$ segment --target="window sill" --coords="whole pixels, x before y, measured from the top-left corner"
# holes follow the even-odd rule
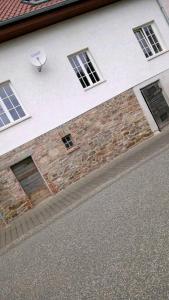
[[[147,61],[149,61],[159,56],[164,54],[165,53],[169,51],[169,50],[164,50],[160,52],[159,53],[152,56],[148,58],[147,57]]]
[[[86,91],[90,90],[90,89],[95,87],[101,84],[106,82],[106,80],[102,80],[96,83],[91,86],[88,87],[83,90]]]
[[[80,148],[80,146],[75,146],[67,150],[67,154],[71,154],[72,153]]]
[[[26,115],[26,116],[22,118],[7,125],[1,128],[0,127],[0,132],[5,130],[18,124],[32,117],[30,115]]]

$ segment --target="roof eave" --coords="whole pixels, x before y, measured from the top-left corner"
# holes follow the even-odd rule
[[[10,18],[3,21],[0,21],[0,27],[15,23],[19,21],[21,21],[30,18],[34,16],[37,16],[44,13],[64,7],[74,3],[77,2],[82,1],[80,0],[68,0],[65,2],[61,2],[51,6],[39,9],[22,15]]]
[[[0,27],[0,43],[4,42],[9,40],[45,27],[52,25],[65,20],[91,11],[116,2],[121,1],[119,0],[69,0],[66,5],[54,6],[42,10],[38,13],[34,14],[30,13],[17,18],[2,23]]]

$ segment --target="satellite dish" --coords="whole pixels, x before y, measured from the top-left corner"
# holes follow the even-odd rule
[[[30,54],[30,60],[31,64],[37,68],[40,73],[41,71],[43,66],[46,62],[47,58],[45,53],[42,49],[38,49],[36,50]]]

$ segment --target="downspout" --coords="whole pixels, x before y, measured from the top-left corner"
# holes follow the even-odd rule
[[[162,13],[163,13],[164,17],[165,18],[168,25],[169,25],[169,17],[165,9],[162,5],[160,1],[161,0],[156,0],[159,6]]]

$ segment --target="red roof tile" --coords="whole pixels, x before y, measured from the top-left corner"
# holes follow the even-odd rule
[[[50,0],[47,2],[42,3],[40,4],[34,5],[23,3],[22,4],[21,0],[0,0],[0,22],[16,17],[24,15],[31,12],[37,11],[44,8],[51,7],[57,4],[64,2],[68,1],[66,0]]]

